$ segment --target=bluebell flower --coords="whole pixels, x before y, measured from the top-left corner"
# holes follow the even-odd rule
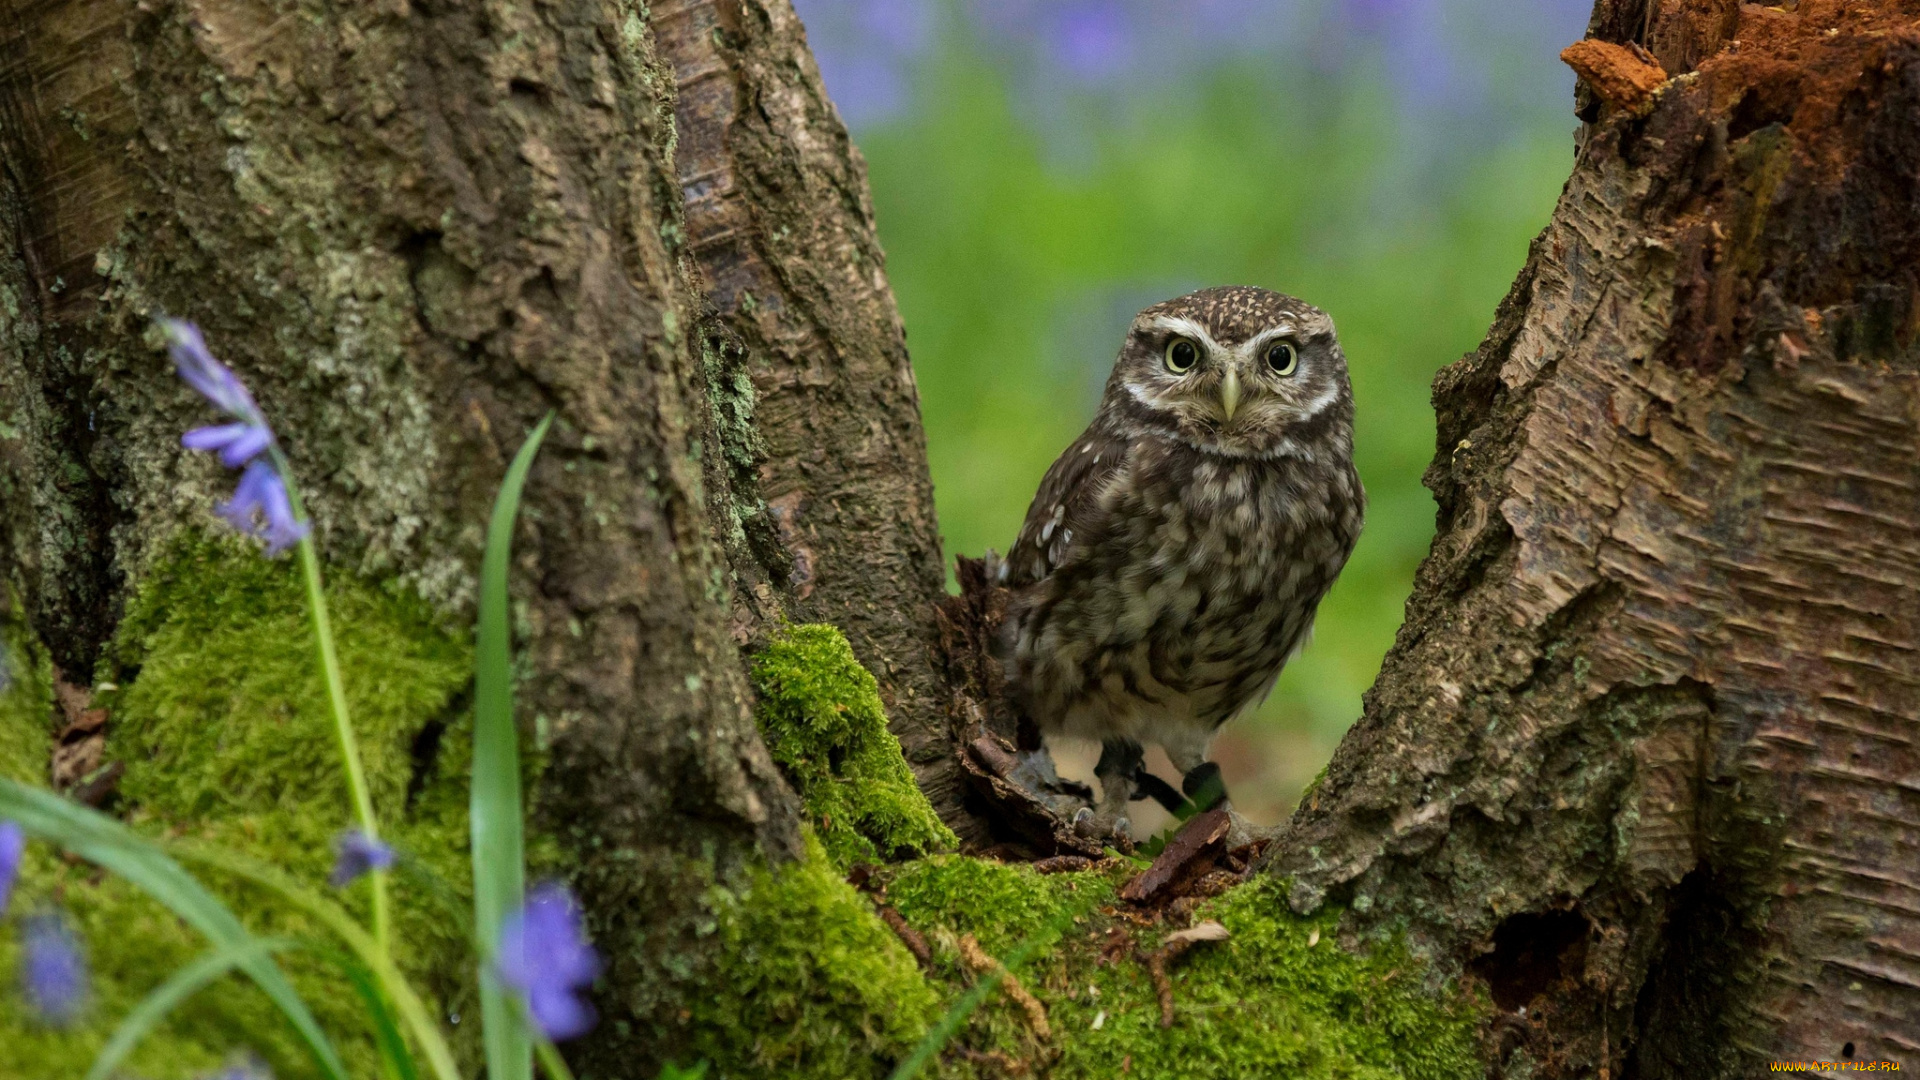
[[[355,828],[342,833],[336,840],[337,860],[328,880],[336,888],[343,887],[371,870],[388,870],[395,862],[395,849]]]
[[[12,821],[0,821],[0,915],[4,915],[17,877],[25,846],[25,835],[20,826]]]
[[[169,352],[182,379],[214,405],[244,424],[263,428],[267,427],[262,413],[235,373],[211,355],[198,328],[192,323],[182,320],[163,318],[157,321],[168,339]]]
[[[236,422],[228,424],[203,427],[191,430],[182,436],[182,445],[189,449],[219,452],[222,463],[230,468],[237,468],[247,463],[269,448],[273,442],[272,432],[265,427]]]
[[[232,500],[219,504],[215,511],[238,531],[266,540],[269,554],[276,554],[306,537],[310,526],[295,517],[284,479],[271,462],[260,457],[275,445],[275,437],[256,403],[235,373],[211,355],[198,328],[183,320],[161,319],[158,323],[168,338],[169,352],[182,379],[214,405],[233,418],[233,422],[197,428],[182,436],[182,445],[189,449],[217,452],[223,464],[230,468],[246,467]]]
[[[598,1019],[592,1005],[579,996],[601,972],[600,960],[584,936],[578,907],[564,885],[549,882],[532,889],[523,907],[509,914],[503,922],[495,969],[502,983],[520,994],[534,1023],[550,1040],[559,1041],[586,1033]]]
[[[266,540],[268,554],[277,554],[303,539],[311,529],[309,523],[295,518],[283,479],[267,461],[254,461],[243,473],[232,500],[220,503],[215,511],[237,530]]]
[[[51,912],[24,919],[21,930],[22,946],[21,981],[30,1004],[41,1019],[49,1024],[64,1025],[76,1020],[84,1009],[89,997],[88,974],[78,941],[61,915]]]

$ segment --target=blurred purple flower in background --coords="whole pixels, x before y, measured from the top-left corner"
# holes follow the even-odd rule
[[[259,457],[275,445],[275,438],[262,413],[236,374],[213,357],[197,327],[187,321],[163,318],[158,321],[168,340],[169,352],[182,379],[236,422],[193,429],[182,436],[182,445],[189,449],[218,452],[222,463],[231,468],[246,467],[232,499],[216,505],[216,512],[238,531],[266,540],[268,554],[277,554],[308,536],[310,524],[295,517],[285,480],[270,461]]]
[[[502,925],[496,968],[500,981],[521,994],[533,1021],[550,1040],[559,1041],[586,1033],[598,1019],[594,1008],[578,994],[590,986],[601,970],[600,961],[583,934],[579,910],[565,886],[551,882],[534,887],[522,908],[508,914]]]
[[[24,919],[21,927],[22,959],[20,967],[22,986],[33,1009],[44,1022],[55,1025],[66,1025],[79,1017],[88,1002],[88,975],[79,944],[63,916],[55,911]]]
[[[16,881],[25,846],[25,835],[20,826],[12,821],[0,821],[0,916],[4,915],[9,903],[13,887]]]
[[[910,97],[909,67],[933,41],[936,11],[928,0],[819,0],[805,5],[803,13],[809,43],[823,72],[832,72],[827,78],[834,103],[849,126],[859,126],[891,117],[906,108]]]
[[[336,888],[343,887],[372,870],[389,870],[397,858],[393,848],[357,829],[344,831],[336,840],[336,863],[329,877],[329,883]]]
[[[1129,13],[1119,0],[1080,0],[1050,9],[1045,37],[1054,62],[1078,78],[1088,81],[1107,79],[1125,73],[1134,59],[1135,35]]]
[[[1327,6],[1278,0],[1190,0],[1174,6],[1157,0],[964,0],[947,8],[934,0],[795,0],[829,91],[848,123],[856,128],[897,119],[917,104],[910,92],[916,68],[932,55],[937,29],[968,30],[984,56],[1007,71],[1018,109],[1053,136],[1070,136],[1077,125],[1061,97],[1090,91],[1145,103],[1163,99],[1178,85],[1200,82],[1226,65],[1251,61],[1280,73],[1311,72],[1315,81],[1337,77],[1355,63],[1377,55],[1418,155],[1445,146],[1467,151],[1499,143],[1550,108],[1564,113],[1566,95],[1539,95],[1541,81],[1563,83],[1570,93],[1572,77],[1555,59],[1560,48],[1582,36],[1592,0],[1342,0]],[[1300,107],[1299,83],[1276,83],[1276,108]],[[952,10],[957,17],[941,27],[940,10]]]

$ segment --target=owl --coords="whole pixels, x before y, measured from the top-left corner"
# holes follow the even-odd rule
[[[1226,798],[1208,750],[1221,724],[1264,699],[1287,661],[1307,641],[1317,606],[1344,566],[1362,528],[1365,494],[1352,461],[1353,400],[1345,361],[1328,314],[1291,296],[1254,287],[1207,288],[1145,309],[1131,323],[1093,423],[1051,465],[997,574],[1012,594],[998,644],[1012,702],[1042,733],[1100,740],[1098,804],[1080,808],[1075,825],[1094,835],[1128,839],[1127,803],[1152,794],[1172,806],[1185,800],[1143,768],[1143,743],[1159,743],[1183,775],[1182,788],[1203,809]]]

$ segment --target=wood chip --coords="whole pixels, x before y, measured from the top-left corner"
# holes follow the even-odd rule
[[[1214,855],[1232,826],[1229,811],[1222,806],[1190,818],[1146,871],[1126,884],[1120,891],[1121,898],[1136,903],[1150,903],[1157,899],[1189,866],[1204,857]]]
[[[1602,100],[1633,115],[1644,115],[1652,109],[1655,92],[1668,81],[1668,74],[1646,51],[1588,38],[1569,46],[1560,54],[1560,59],[1581,76]]]
[[[957,940],[962,963],[977,974],[999,974],[1007,995],[1025,1011],[1030,1026],[1039,1040],[1051,1040],[1051,1031],[1045,1007],[1000,962],[987,955],[972,934],[961,934]]]

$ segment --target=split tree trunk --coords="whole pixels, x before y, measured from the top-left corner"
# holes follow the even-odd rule
[[[1494,1066],[1544,1075],[1748,1077],[1772,1059],[1920,1061],[1920,350],[1920,4],[1807,0],[1771,8],[1713,0],[1600,0],[1591,32],[1622,47],[1569,55],[1587,75],[1575,172],[1484,345],[1438,378],[1439,453],[1427,477],[1439,501],[1439,534],[1364,716],[1288,828],[1276,869],[1293,875],[1296,907],[1344,899],[1357,929],[1403,926],[1446,964],[1484,976],[1503,1014],[1489,1047]],[[1652,59],[1675,78],[1646,102],[1636,87]]]
[[[616,941],[608,1004],[645,1017],[654,960],[693,925],[689,881],[796,845],[796,804],[754,736],[736,647],[776,613],[836,621],[881,678],[904,742],[948,820],[979,837],[946,746],[950,689],[934,646],[939,557],[909,368],[881,269],[860,167],[781,0],[407,4],[0,0],[0,550],[7,593],[72,680],[84,682],[127,594],[170,532],[197,523],[226,478],[175,442],[206,410],[173,380],[146,325],[159,310],[198,320],[275,416],[317,513],[328,564],[411,586],[458,620],[470,601],[479,522],[508,454],[548,408],[561,419],[535,473],[519,553],[536,676],[525,700],[554,723],[554,760],[541,812],[565,845],[604,941]],[[1920,229],[1920,11],[1908,0],[1804,0],[1784,11],[1711,0],[1600,0],[1595,37],[1643,46],[1674,76],[1641,117],[1623,53],[1594,60],[1576,172],[1486,344],[1439,381],[1441,532],[1367,712],[1280,845],[1297,907],[1344,899],[1356,931],[1403,925],[1445,965],[1485,977],[1504,1013],[1488,1044],[1498,1066],[1540,1074],[1735,1075],[1770,1057],[1914,1060],[1920,1045],[1919,715],[1920,387],[1913,350]],[[606,1030],[588,1056],[631,1064],[644,1036]]]

